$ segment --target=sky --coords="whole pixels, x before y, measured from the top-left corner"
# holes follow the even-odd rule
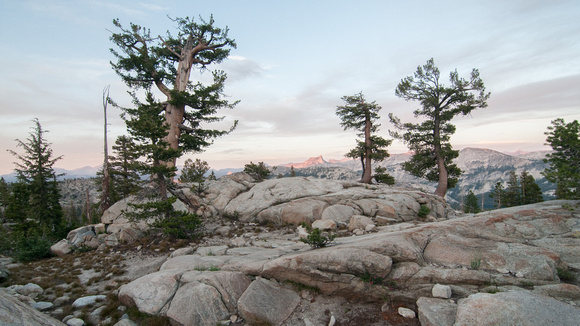
[[[109,65],[114,59],[109,50],[113,45],[109,38],[115,28],[112,22],[117,17],[125,27],[131,22],[149,28],[153,35],[165,35],[166,31],[175,31],[175,24],[167,17],[214,17],[216,26],[229,28],[229,35],[237,44],[226,61],[209,68],[224,70],[228,75],[225,92],[231,100],[241,100],[234,109],[219,112],[226,117],[217,127],[227,128],[236,119],[240,124],[233,133],[218,139],[202,153],[186,154],[177,164],[188,158],[206,160],[212,168],[240,167],[249,162],[264,162],[271,165],[302,162],[310,157],[321,155],[326,159],[341,159],[356,143],[356,131],[342,129],[335,108],[343,103],[341,97],[360,93],[382,107],[379,135],[390,139],[388,114],[393,113],[404,121],[415,121],[412,112],[420,104],[398,98],[394,91],[398,83],[432,58],[441,72],[441,82],[448,85],[448,74],[456,69],[460,77],[468,78],[472,69],[477,68],[491,96],[487,107],[453,119],[458,131],[450,139],[454,148],[476,147],[508,152],[546,150],[544,133],[552,120],[562,118],[568,122],[580,118],[580,2],[575,0],[403,1],[371,1],[310,0],[274,1],[166,0],[160,1],[92,0],[0,0],[0,175],[13,172],[15,159],[7,150],[21,151],[15,140],[28,138],[35,118],[40,121],[55,156],[64,156],[54,166],[68,169],[102,165],[104,146],[102,91],[110,84],[110,96],[121,105],[131,105],[126,87]],[[119,110],[108,107],[108,144],[127,132]],[[396,140],[388,149],[391,154],[408,152],[406,145]],[[195,71],[191,80],[207,81],[211,73]]]

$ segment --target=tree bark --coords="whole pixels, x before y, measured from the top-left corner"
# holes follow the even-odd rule
[[[434,194],[444,198],[448,189],[448,173],[445,165],[445,161],[443,156],[441,152],[442,151],[440,137],[440,120],[437,113],[435,118],[434,125],[434,146],[435,158],[438,170],[438,185],[434,193]]]
[[[437,164],[439,175],[438,185],[434,193],[434,194],[439,196],[441,197],[445,197],[447,191],[448,185],[448,174],[443,157],[440,155],[440,151],[436,153]]]
[[[177,74],[174,86],[175,91],[183,92],[187,90],[192,68],[195,61],[195,55],[201,51],[207,48],[207,45],[201,42],[194,46],[194,39],[190,36],[187,42],[181,49],[180,59],[178,63]],[[169,127],[168,133],[166,140],[171,149],[179,150],[179,139],[181,134],[181,130],[179,126],[183,124],[185,113],[185,105],[183,104],[178,105],[170,104],[171,100],[171,95],[169,90],[163,83],[158,83],[157,86],[167,97],[168,101],[165,111],[166,122]],[[171,161],[163,163],[170,167],[175,167],[176,163],[176,157]]]
[[[369,114],[367,115],[365,126],[365,167],[363,173],[362,180],[361,178],[361,183],[366,183],[370,184],[372,179],[371,155],[372,146],[370,136],[371,128],[371,122]]]

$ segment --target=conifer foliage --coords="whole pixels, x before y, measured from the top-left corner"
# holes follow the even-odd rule
[[[58,231],[62,224],[63,213],[62,208],[59,202],[60,195],[58,190],[56,178],[57,176],[52,166],[63,156],[53,157],[53,152],[50,145],[45,138],[47,131],[43,129],[38,119],[33,120],[35,126],[26,141],[17,140],[17,146],[23,148],[23,153],[20,154],[12,150],[8,151],[20,161],[15,163],[18,181],[24,189],[19,194],[25,198],[14,199],[23,201],[27,203],[26,207],[22,207],[22,211],[18,212],[21,216],[36,221],[38,228],[42,231],[44,235],[51,235]]]
[[[12,249],[17,260],[24,261],[39,259],[50,255],[50,245],[54,240],[65,237],[68,231],[63,218],[63,211],[59,202],[60,196],[57,181],[57,175],[53,166],[62,156],[53,157],[53,152],[45,137],[47,131],[43,129],[38,119],[33,119],[34,127],[26,141],[16,140],[17,146],[22,148],[23,153],[19,153],[13,150],[8,151],[20,161],[15,163],[18,181],[12,185],[12,194],[8,202],[8,206],[6,210],[6,218],[16,223],[11,233]]]
[[[138,160],[141,154],[137,150],[136,145],[130,137],[124,135],[117,137],[114,145],[112,146],[113,152],[109,157],[107,166],[109,170],[109,176],[110,180],[109,191],[110,200],[112,204],[139,191],[141,187],[141,180],[137,170],[139,164]],[[102,185],[103,171],[97,172],[96,184],[100,187]]]
[[[168,127],[164,142],[173,150],[184,153],[200,151],[211,144],[214,139],[229,133],[235,128],[237,120],[229,130],[207,129],[207,125],[225,118],[216,114],[219,109],[233,108],[238,102],[230,103],[224,96],[226,74],[222,71],[212,71],[213,83],[208,85],[199,82],[194,83],[189,79],[194,69],[205,70],[209,65],[220,63],[229,56],[230,49],[236,47],[236,42],[228,37],[228,30],[216,27],[212,16],[208,21],[201,18],[197,21],[188,17],[171,19],[177,26],[177,35],[173,35],[168,31],[165,36],[152,36],[149,29],[131,23],[129,28],[124,28],[117,18],[113,22],[119,31],[112,34],[110,39],[117,47],[111,51],[118,61],[110,64],[130,89],[135,101],[137,101],[137,91],[141,90],[148,93],[148,105],[155,106],[163,116],[163,122]],[[171,155],[163,159],[166,166],[175,167],[177,156]],[[154,87],[162,94],[163,101],[152,96]]]
[[[540,187],[536,182],[534,177],[525,170],[521,172],[519,179],[515,170],[509,172],[509,178],[508,178],[506,187],[500,182],[498,181],[488,196],[494,200],[495,208],[511,207],[535,203],[543,201],[543,195]]]
[[[580,124],[577,119],[567,124],[563,119],[557,119],[552,121],[552,125],[548,127],[547,136],[547,143],[552,147],[553,152],[547,155],[546,162],[550,165],[543,173],[547,180],[557,184],[556,196],[559,198],[570,199],[580,199]]]
[[[357,146],[344,156],[361,159],[362,171],[361,183],[371,183],[372,177],[372,160],[381,161],[390,155],[385,148],[391,144],[392,140],[387,140],[375,134],[380,126],[377,122],[380,117],[378,113],[382,109],[375,101],[371,102],[367,101],[362,92],[351,96],[343,96],[342,99],[346,104],[337,107],[336,114],[341,120],[340,124],[344,130],[351,129],[359,132],[358,136],[363,139],[357,141]]]
[[[419,66],[413,76],[406,77],[397,85],[396,95],[408,101],[418,101],[422,107],[413,111],[415,118],[424,117],[424,121],[420,123],[402,123],[392,112],[389,116],[396,129],[404,132],[390,131],[393,137],[404,141],[414,153],[411,160],[403,164],[403,168],[414,176],[425,178],[430,181],[439,182],[434,194],[444,197],[448,189],[454,188],[462,171],[451,161],[459,156],[459,151],[453,150],[449,141],[456,128],[450,121],[457,115],[467,115],[476,108],[485,108],[490,94],[485,92],[485,87],[477,69],[473,69],[468,80],[459,77],[457,71],[452,71],[449,76],[450,86],[445,86],[440,81],[440,71],[435,65],[434,60],[430,58],[425,65]]]
[[[470,190],[465,198],[465,201],[463,207],[465,213],[477,213],[481,212],[481,209],[479,205],[478,200],[475,194]]]

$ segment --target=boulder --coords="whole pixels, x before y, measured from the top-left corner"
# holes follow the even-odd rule
[[[300,296],[292,290],[283,288],[274,282],[258,277],[255,281],[251,283],[247,290],[243,293],[238,302],[238,309],[239,313],[245,320],[248,324],[265,325],[279,325],[290,316],[300,302]]]
[[[103,301],[106,299],[106,295],[91,295],[93,296],[89,296],[81,297],[75,300],[72,305],[75,308],[81,308],[86,306],[90,306],[94,305],[98,302]]]
[[[457,309],[457,304],[448,300],[446,300],[435,298],[420,297],[417,301],[418,318],[422,326],[453,326],[455,322],[455,317]]]
[[[237,303],[241,296],[252,282],[250,278],[244,274],[239,272],[217,271],[219,272],[189,272],[184,274],[181,281],[185,283],[192,282],[200,282],[213,287],[219,292],[221,300],[231,315],[237,312]]]
[[[96,236],[96,233],[94,228],[91,224],[87,226],[83,226],[76,229],[70,231],[67,236],[66,239],[70,242],[72,246],[78,247],[82,245],[85,241],[90,239],[91,238]]]
[[[527,291],[511,291],[493,294],[483,293],[474,294],[465,299],[459,300],[457,311],[455,325],[459,326],[468,325],[527,325],[531,326],[558,325],[576,325],[580,319],[580,309],[554,299],[540,295],[534,294]]]
[[[28,325],[51,326],[65,326],[65,324],[37,310],[9,295],[5,291],[0,289],[0,325]]]
[[[317,228],[321,230],[333,230],[337,228],[337,223],[332,220],[317,220],[312,223],[312,227],[313,229]]]
[[[305,223],[309,224],[316,220],[320,219],[324,210],[328,205],[326,202],[309,198],[299,199],[273,206],[266,208],[257,215],[257,221],[266,223],[271,222],[277,225],[291,224],[298,225],[304,222]]]
[[[362,213],[358,210],[350,206],[340,204],[336,204],[328,207],[322,213],[321,219],[326,220],[332,220],[338,224],[347,225],[353,216]]]
[[[185,284],[179,288],[171,301],[170,306],[166,314],[169,318],[179,324],[186,325],[214,325],[223,320],[228,319],[230,315],[235,315],[237,311],[237,303],[240,298],[252,281],[242,273],[232,272],[189,272],[184,274],[180,280]]]
[[[348,226],[349,231],[352,231],[356,229],[365,230],[371,225],[375,226],[374,225],[373,221],[368,217],[360,215],[351,216]]]
[[[51,252],[58,256],[62,256],[67,254],[71,252],[72,251],[72,247],[71,243],[67,240],[63,239],[51,246],[50,251],[51,249]]]
[[[50,302],[40,301],[42,302],[36,302],[31,305],[31,307],[39,311],[45,311],[53,308],[54,306],[54,304]]]
[[[84,320],[80,318],[74,317],[75,318],[71,318],[67,320],[66,321],[66,325],[69,326],[85,326],[86,324]]]
[[[446,299],[451,298],[452,292],[452,290],[450,286],[447,285],[435,284],[432,289],[432,293],[433,297],[438,298],[442,298]]]
[[[136,307],[141,311],[153,315],[157,315],[161,313],[169,301],[175,294],[179,286],[179,281],[183,272],[175,269],[164,270],[144,276],[132,282],[122,286],[119,290],[119,301],[127,306]]]
[[[179,325],[213,325],[222,320],[229,318],[230,313],[222,301],[220,294],[214,287],[198,282],[186,283],[178,289],[169,306],[166,316]]]
[[[125,216],[125,212],[131,212],[135,210],[128,204],[137,202],[137,196],[130,196],[118,201],[102,213],[101,222],[106,225],[116,223],[128,223],[129,219]]]
[[[107,227],[107,231],[110,235],[105,239],[105,244],[113,246],[120,242],[123,243],[130,243],[142,237],[143,233],[140,225],[133,223],[115,223],[117,224],[112,224]],[[110,236],[113,235],[115,239]]]
[[[36,297],[44,292],[43,288],[38,285],[34,283],[28,283],[25,285],[19,285],[11,286],[10,288],[20,294],[28,297],[32,299],[35,299]]]
[[[410,318],[411,319],[416,317],[416,313],[412,310],[408,308],[403,307],[399,307],[398,310],[398,314],[406,318]]]

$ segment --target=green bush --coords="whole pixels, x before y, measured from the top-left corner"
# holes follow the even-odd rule
[[[574,282],[576,279],[576,275],[567,268],[562,268],[558,267],[557,270],[557,274],[561,281],[566,282]]]
[[[375,178],[376,182],[388,185],[394,185],[395,183],[395,178],[387,173],[386,172],[386,168],[379,166],[378,165],[375,169],[374,180]]]
[[[14,257],[17,261],[23,262],[27,262],[41,259],[51,257],[52,253],[50,250],[51,244],[50,240],[45,237],[39,235],[33,234],[26,235],[22,234],[17,236],[16,245]]]
[[[302,225],[306,228],[309,233],[306,239],[301,239],[301,241],[308,244],[313,248],[318,248],[325,247],[334,241],[337,235],[333,234],[326,235],[318,228],[313,229],[309,226],[304,223]]]
[[[244,166],[244,172],[250,175],[255,179],[258,181],[262,181],[266,179],[270,176],[271,172],[269,168],[263,163],[265,162],[258,162],[258,164],[256,164],[252,162],[249,163]]]
[[[197,215],[179,211],[174,211],[168,217],[158,219],[150,226],[160,229],[166,235],[173,238],[184,239],[192,239],[197,237],[201,223]]]
[[[361,274],[360,279],[365,282],[372,284],[376,284],[381,285],[383,284],[385,278],[383,277],[377,276],[372,274],[367,271],[362,275]]]
[[[431,211],[432,210],[428,207],[424,205],[421,205],[418,214],[418,216],[422,218],[426,217]]]
[[[155,200],[140,204],[130,204],[135,210],[131,212],[125,212],[126,216],[132,221],[136,221],[143,219],[154,218],[153,222],[148,224],[150,227],[159,229],[166,235],[173,238],[184,239],[194,239],[198,234],[201,222],[196,214],[192,214],[181,211],[177,211],[173,208],[173,204],[176,200],[175,196],[164,200]]]

